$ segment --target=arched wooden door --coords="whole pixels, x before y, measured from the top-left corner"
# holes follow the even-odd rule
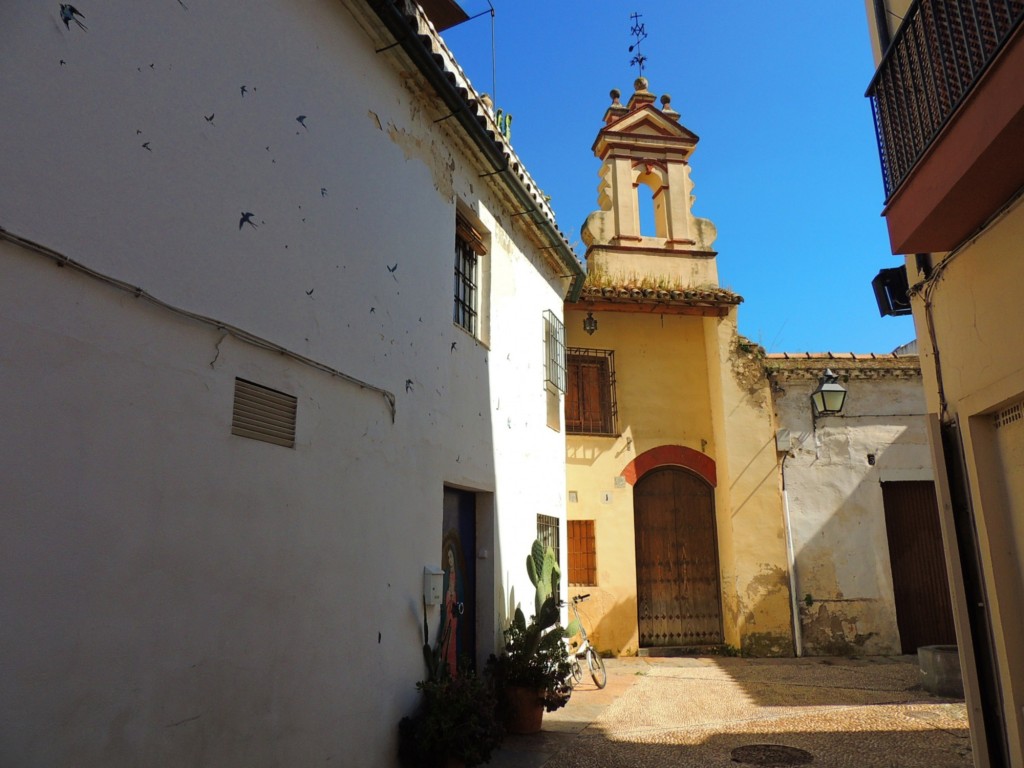
[[[722,642],[721,604],[713,489],[705,480],[687,471],[673,466],[652,470],[638,480],[634,487],[634,511],[638,616],[640,647],[688,646],[718,644]]]

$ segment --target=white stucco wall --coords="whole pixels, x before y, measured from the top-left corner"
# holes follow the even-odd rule
[[[881,482],[933,479],[924,415],[924,396],[920,375],[856,369],[848,362],[824,360],[817,375],[829,367],[849,375],[846,404],[841,415],[820,417],[812,424],[810,395],[819,382],[806,375],[787,375],[785,368],[776,375],[775,405],[780,430],[789,430],[792,448],[784,463],[784,478],[795,560],[796,595],[801,622],[803,653],[810,655],[858,654],[899,654],[900,649]]]
[[[378,53],[342,2],[78,4],[88,31],[61,23],[57,5],[23,4],[7,9],[0,31],[0,97],[8,107],[1,123],[0,227],[179,307],[236,327],[395,394],[395,421],[384,398],[278,352],[263,350],[0,239],[0,373],[2,444],[0,599],[0,763],[24,766],[353,764],[392,765],[397,722],[413,705],[422,671],[420,598],[423,565],[440,563],[442,491],[446,484],[479,492],[480,656],[489,652],[506,592],[529,590],[523,563],[540,512],[564,518],[564,435],[546,426],[542,312],[561,312],[563,282],[536,255],[530,236],[459,150],[408,77]],[[452,248],[457,197],[490,229],[488,345],[452,324]],[[231,436],[230,427],[234,377],[249,379],[299,398],[294,450]],[[256,228],[238,223],[251,210]]]

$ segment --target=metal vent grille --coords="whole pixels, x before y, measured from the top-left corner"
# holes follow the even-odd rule
[[[236,377],[231,434],[288,447],[294,447],[297,401],[295,397]]]
[[[995,413],[995,427],[998,428],[1006,426],[1012,423],[1024,420],[1024,400]]]

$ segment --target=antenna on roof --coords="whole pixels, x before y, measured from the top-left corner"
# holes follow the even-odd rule
[[[496,55],[495,32],[495,21],[496,11],[491,0],[486,0],[489,9],[470,16],[463,14],[466,17],[454,23],[449,24],[445,29],[451,28],[472,20],[479,18],[485,15],[489,15],[491,19],[491,72],[492,80],[491,95],[495,101],[497,96],[496,91]]]
[[[636,39],[635,43],[629,46],[629,53],[636,52],[630,62],[630,66],[637,65],[639,76],[643,76],[644,65],[647,59],[640,51],[640,44],[647,36],[644,24],[640,22],[642,15],[635,11],[630,17],[633,22],[631,33]]]

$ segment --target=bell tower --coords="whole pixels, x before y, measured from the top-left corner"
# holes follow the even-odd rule
[[[639,77],[634,84],[635,89],[626,106],[621,103],[619,90],[611,90],[612,103],[604,114],[604,124],[593,145],[594,154],[602,161],[598,191],[599,210],[589,215],[581,231],[589,272],[605,274],[617,281],[637,281],[682,288],[717,288],[716,252],[711,249],[717,233],[711,221],[695,217],[692,212],[694,198],[689,161],[700,138],[679,123],[680,114],[672,108],[670,95],[660,96],[661,109],[655,106],[656,96],[648,90],[647,78]],[[653,202],[653,234],[640,231],[641,196],[650,196]]]

